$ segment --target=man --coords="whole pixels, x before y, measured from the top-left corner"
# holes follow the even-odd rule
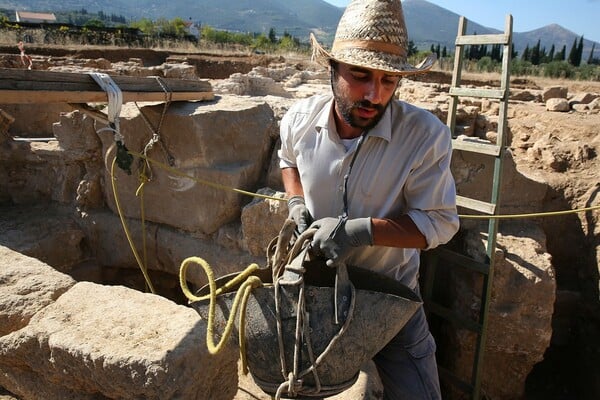
[[[318,228],[311,243],[312,248],[323,255],[331,267],[341,262],[365,268],[392,277],[418,292],[419,250],[433,248],[450,240],[459,228],[455,202],[455,184],[450,172],[451,140],[448,128],[430,113],[392,98],[402,76],[427,71],[435,59],[428,59],[417,68],[407,64],[407,36],[400,0],[354,0],[347,7],[339,23],[331,52],[326,51],[311,37],[315,58],[330,67],[332,94],[318,95],[300,101],[290,108],[281,122],[280,164],[291,217],[301,231],[309,227]],[[441,398],[435,356],[435,345],[421,307],[402,330],[374,359],[384,386],[384,399],[436,399]]]

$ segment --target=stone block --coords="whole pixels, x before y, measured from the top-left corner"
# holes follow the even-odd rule
[[[160,141],[146,154],[163,165],[150,162],[146,175],[150,180],[143,186],[144,209],[147,220],[185,230],[205,234],[214,233],[221,226],[239,217],[240,210],[247,198],[230,189],[253,190],[260,177],[272,146],[270,134],[276,126],[271,108],[265,103],[254,99],[224,96],[213,102],[192,103],[174,103],[165,115]],[[143,107],[141,111],[130,107],[123,110],[121,126],[127,148],[140,154],[152,136],[140,112],[157,127],[163,110],[162,105]],[[135,160],[132,175],[128,175],[119,168],[115,168],[117,193],[124,215],[131,218],[139,218],[141,214],[139,171],[145,165]],[[111,182],[110,167],[115,153],[111,137],[103,137],[107,164],[106,182]],[[113,213],[117,211],[111,184],[107,188],[107,202]],[[172,156],[174,171],[164,168]]]
[[[26,327],[0,339],[0,385],[23,399],[97,399],[101,398],[126,399],[232,399],[237,389],[237,370],[238,348],[228,345],[217,355],[209,354],[206,344],[206,324],[195,311],[155,295],[145,294],[120,286],[109,287],[82,281],[74,286],[54,303],[37,314]]]
[[[278,236],[280,230],[288,214],[287,202],[268,199],[257,198],[252,202],[243,208],[241,218],[244,241],[249,252],[256,256],[264,256],[268,246],[272,239]],[[279,192],[269,189],[261,189],[259,193],[279,198],[284,199],[285,193]]]
[[[34,315],[43,308],[51,304],[66,291],[76,283],[72,278],[55,270],[46,264],[36,259],[29,257],[0,245],[0,337],[16,331],[26,326]]]

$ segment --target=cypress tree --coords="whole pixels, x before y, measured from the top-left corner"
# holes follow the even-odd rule
[[[530,61],[530,52],[529,45],[527,45],[523,52],[522,57],[521,57],[523,61]]]
[[[562,50],[557,53],[556,54],[554,58],[555,61],[563,61],[565,60],[566,52],[566,45],[563,45]]]
[[[538,39],[537,43],[532,49],[530,58],[533,65],[539,65],[540,63],[541,58],[540,49],[540,39]]]
[[[582,60],[583,52],[583,34],[580,38],[577,50],[577,64],[574,66],[580,66]]]
[[[549,62],[553,61],[555,53],[555,46],[553,43],[549,53],[547,59],[548,57],[548,62]]]
[[[576,66],[578,49],[577,38],[575,38],[571,49],[568,57],[568,61],[571,65]]]
[[[591,49],[587,62],[587,64],[591,65],[592,64],[594,63],[594,56],[595,46],[595,42],[594,42]]]

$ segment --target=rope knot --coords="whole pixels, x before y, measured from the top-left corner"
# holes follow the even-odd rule
[[[286,383],[288,387],[287,391],[289,396],[293,397],[297,397],[298,394],[301,390],[303,386],[303,380],[301,379],[297,379],[294,373],[290,372],[288,375],[288,380]]]

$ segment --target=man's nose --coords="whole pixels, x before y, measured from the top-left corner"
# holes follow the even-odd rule
[[[380,104],[382,100],[382,87],[381,83],[375,80],[372,80],[368,82],[364,98],[374,104]]]

